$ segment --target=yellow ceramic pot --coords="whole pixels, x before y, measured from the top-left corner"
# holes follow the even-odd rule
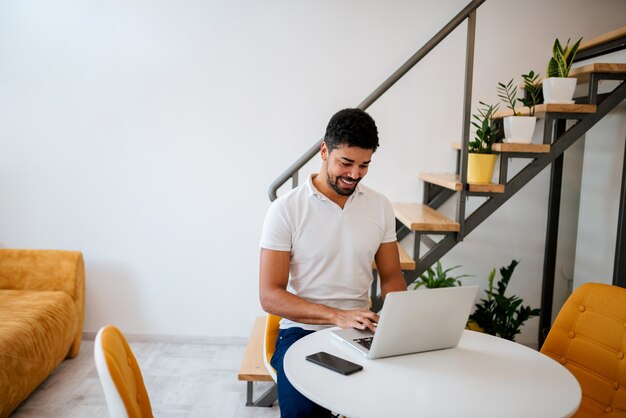
[[[496,158],[496,154],[488,154],[468,153],[468,172],[467,179],[468,183],[491,183],[495,166]]]
[[[467,321],[465,329],[466,329],[478,332],[484,333],[484,329],[483,328],[479,326],[477,322],[473,320],[469,320]]]

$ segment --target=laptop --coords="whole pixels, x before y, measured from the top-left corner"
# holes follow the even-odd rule
[[[460,340],[478,291],[478,286],[462,286],[399,292],[394,292],[387,294],[375,333],[351,328],[331,331],[332,335],[370,359],[394,356],[455,347]]]

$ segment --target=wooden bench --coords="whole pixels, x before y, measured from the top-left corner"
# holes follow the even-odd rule
[[[247,346],[238,376],[238,380],[247,382],[247,397],[246,406],[271,407],[277,399],[277,388],[275,384],[263,394],[255,402],[253,398],[254,382],[273,382],[272,378],[265,367],[263,359],[263,348],[266,318],[264,315],[256,318]]]

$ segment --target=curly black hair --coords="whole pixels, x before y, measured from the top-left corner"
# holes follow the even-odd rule
[[[379,145],[378,132],[376,125],[373,119],[369,114],[362,110],[357,108],[347,108],[340,111],[333,115],[328,124],[325,135],[324,140],[329,151],[336,149],[341,145],[354,146],[375,151]]]

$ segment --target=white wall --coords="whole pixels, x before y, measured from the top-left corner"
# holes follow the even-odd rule
[[[267,186],[323,133],[328,118],[339,108],[355,106],[467,3],[461,0],[383,1],[365,0],[301,2],[273,0],[263,1],[55,1],[0,1],[0,245],[4,247],[79,249],[84,252],[88,279],[85,331],[95,331],[104,323],[115,323],[128,333],[197,336],[246,336],[254,316],[261,313],[257,292],[258,238],[268,201]],[[460,136],[465,26],[449,38],[370,110],[381,130],[382,147],[375,157],[367,183],[397,201],[418,201],[421,196],[420,171],[451,171],[455,166],[450,144]],[[496,83],[532,69],[543,73],[554,37],[591,37],[623,25],[626,4],[621,0],[585,1],[487,1],[480,9],[478,20],[474,100],[496,101]],[[538,306],[546,215],[547,176],[544,172],[445,258],[445,264],[459,264],[482,285],[489,270],[515,258],[523,260],[509,288],[534,306]],[[535,340],[536,320],[526,328],[522,341]]]
[[[578,232],[580,237],[577,241],[575,257],[575,268],[573,276],[573,287],[575,288],[587,282],[612,283],[615,255],[616,235],[624,158],[624,141],[626,137],[626,102],[622,102],[613,111],[594,126],[585,136],[584,156],[581,174],[581,187],[580,210],[578,221]],[[620,51],[603,57],[604,62],[613,62],[622,63],[626,62],[626,51]],[[616,83],[612,81],[602,81],[599,87],[601,92],[614,88]]]
[[[579,238],[577,242],[575,271],[573,276],[575,288],[587,282],[612,283],[615,255],[616,235],[624,154],[624,140],[626,136],[626,103],[622,103],[615,111],[602,120],[602,124],[589,131],[585,137],[585,149],[582,179],[580,215],[578,220]]]

